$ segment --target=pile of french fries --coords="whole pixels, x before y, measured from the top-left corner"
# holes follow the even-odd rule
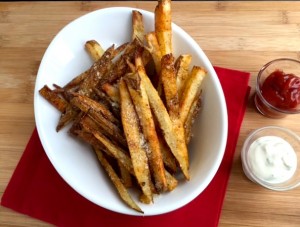
[[[179,178],[181,172],[186,180],[190,180],[188,145],[192,136],[192,126],[201,104],[201,84],[207,73],[204,68],[197,66],[191,67],[192,55],[184,54],[175,59],[172,45],[171,0],[160,0],[155,9],[155,31],[145,33],[142,14],[136,10],[132,10],[132,40],[117,47],[113,45],[104,50],[100,44],[94,40],[87,41],[84,46],[94,62],[90,68],[62,87],[55,84],[52,90],[46,85],[38,92],[62,113],[57,126],[57,132],[71,122],[70,133],[76,137],[90,144],[97,155],[98,159],[114,185],[123,201],[130,207],[139,212],[143,212],[130,195],[128,188],[136,186],[140,192],[139,200],[143,203],[152,203],[154,195],[171,191],[177,186]]]

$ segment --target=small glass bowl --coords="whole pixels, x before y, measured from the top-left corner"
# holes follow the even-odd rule
[[[300,61],[292,59],[286,58],[279,58],[281,59],[276,59],[264,65],[259,72],[257,77],[256,86],[256,94],[254,97],[254,102],[257,109],[260,113],[267,117],[274,118],[281,118],[285,117],[290,114],[296,114],[300,113],[300,106],[299,104],[296,108],[289,110],[281,109],[276,107],[271,104],[263,97],[261,88],[265,80],[270,74],[276,70],[282,70],[284,73],[289,74],[293,74],[296,76],[300,75]]]
[[[245,141],[241,153],[242,167],[245,174],[250,180],[266,188],[277,191],[284,191],[289,190],[295,188],[300,185],[300,137],[296,134],[290,130],[281,127],[273,126],[266,127],[260,128],[250,133]],[[249,149],[252,143],[259,138],[264,136],[276,136],[281,138],[287,141],[293,148],[297,157],[297,166],[295,171],[292,177],[285,181],[280,183],[274,183],[269,181],[263,180],[257,176],[256,176],[255,172],[251,167],[249,153],[250,155],[251,150]]]

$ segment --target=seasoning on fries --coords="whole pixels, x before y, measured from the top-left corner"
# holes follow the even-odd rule
[[[178,176],[183,175],[186,181],[193,179],[189,172],[189,158],[188,145],[192,137],[192,126],[201,106],[201,85],[207,74],[206,70],[199,66],[191,66],[192,55],[183,52],[179,57],[174,56],[172,42],[171,9],[171,0],[159,0],[155,10],[154,31],[146,32],[144,27],[143,16],[138,10],[132,10],[132,39],[118,47],[112,45],[105,50],[96,40],[88,40],[84,45],[87,52],[94,61],[90,68],[77,76],[64,86],[54,85],[53,91],[46,85],[39,90],[40,94],[62,113],[57,126],[57,132],[68,124],[72,124],[69,131],[74,137],[84,141],[94,150],[101,165],[114,185],[122,200],[131,208],[139,212],[144,213],[128,192],[128,187],[135,187],[140,190],[139,201],[146,204],[155,202],[154,194],[163,194],[168,193],[177,188],[179,180],[184,180]]]

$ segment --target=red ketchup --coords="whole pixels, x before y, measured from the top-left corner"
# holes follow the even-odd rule
[[[261,90],[262,95],[265,99],[267,101],[273,106],[283,110],[291,110],[297,107],[300,103],[300,78],[292,74],[286,74],[280,70],[276,70],[268,76],[263,83]]]

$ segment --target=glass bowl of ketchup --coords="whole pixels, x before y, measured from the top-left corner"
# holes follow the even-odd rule
[[[254,100],[256,108],[259,112],[267,117],[274,118],[282,118],[290,114],[296,114],[300,113],[300,61],[292,59],[285,58],[281,58],[272,61],[263,66],[259,72],[257,77],[256,88],[256,94]]]

